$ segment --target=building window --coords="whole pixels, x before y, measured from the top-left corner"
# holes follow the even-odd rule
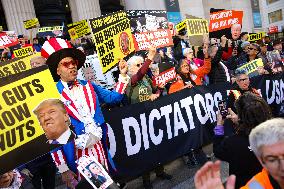
[[[280,0],[266,0],[267,4],[270,4],[278,1]]]
[[[268,12],[269,22],[270,24],[276,22],[283,20],[282,9],[279,9],[279,10],[269,13]]]

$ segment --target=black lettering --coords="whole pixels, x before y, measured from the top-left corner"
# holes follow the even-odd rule
[[[12,64],[12,68],[15,74],[18,73],[22,72],[21,71],[18,64],[16,63],[14,64]]]
[[[35,80],[31,80],[33,81],[31,82],[34,87],[36,87],[35,91],[38,93],[42,93],[44,91],[44,87],[40,84],[39,85],[40,81],[39,79],[33,79]]]
[[[110,53],[103,58],[102,59],[102,63],[103,67],[105,67],[114,61],[114,56],[112,51],[111,53]]]
[[[24,133],[23,132],[24,124],[19,125],[21,126],[17,126],[16,131],[17,129],[19,134],[20,140],[21,143],[24,139]]]
[[[3,120],[7,126],[13,126],[15,123],[15,119],[10,111],[4,111],[1,116]]]
[[[18,64],[20,69],[24,71],[25,69],[26,71],[26,67],[27,68],[25,63],[22,61],[20,61],[16,64]]]
[[[1,119],[0,120],[0,129],[3,130],[5,129],[5,127]]]
[[[7,105],[11,106],[12,105],[16,103],[17,103],[17,102],[14,96],[12,96],[12,92],[8,90],[6,92],[5,90],[2,94],[2,96]]]
[[[98,52],[100,57],[102,57],[105,53],[104,46],[102,45],[98,47]]]
[[[110,41],[106,42],[106,45],[107,51],[110,51],[115,48],[114,42],[112,38]]]
[[[96,45],[97,44],[100,44],[104,42],[104,38],[102,32],[98,32],[100,33],[96,33],[94,36]]]
[[[13,129],[10,129],[12,130],[6,132],[6,137],[7,147],[13,147],[16,143],[16,132],[14,127]]]
[[[22,87],[23,86],[19,86],[12,88],[12,90],[15,95],[19,101],[22,101],[26,99],[26,95]]]
[[[15,108],[12,108],[11,110],[15,116],[18,120],[19,121],[21,121],[25,119],[23,118],[27,118],[31,117],[31,115],[27,105],[27,103],[22,104],[24,105],[19,105]]]
[[[21,85],[26,88],[30,96],[34,96],[34,94],[30,86],[31,84],[31,82],[28,82]]]
[[[30,132],[27,132],[27,136],[30,137],[32,137],[35,133],[35,129],[32,125],[34,124],[34,121],[32,120],[28,120],[30,121],[27,121],[26,125],[26,129]]]
[[[6,148],[5,144],[5,140],[4,133],[0,135],[0,147],[1,151],[4,151]]]

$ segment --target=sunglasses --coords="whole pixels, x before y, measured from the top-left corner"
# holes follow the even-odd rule
[[[255,50],[256,52],[256,49],[251,47],[248,47],[249,50]]]
[[[78,66],[78,60],[69,60],[71,61],[61,62],[61,65],[67,68],[71,65],[74,66]]]

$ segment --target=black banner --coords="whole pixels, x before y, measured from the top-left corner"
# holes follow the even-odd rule
[[[121,181],[128,181],[138,176],[155,168],[159,163],[164,164],[174,160],[190,151],[190,149],[199,147],[210,142],[213,135],[212,129],[215,126],[216,116],[218,109],[218,100],[226,99],[232,84],[226,83],[221,85],[200,86],[178,92],[167,96],[161,97],[153,102],[144,102],[104,112],[105,117],[110,126],[109,128],[110,150],[115,162],[118,171],[112,175],[114,178]],[[260,90],[264,99],[271,105],[274,113],[279,113],[284,96],[284,73],[277,75],[267,75],[254,77],[251,81],[251,85],[255,88]]]
[[[226,98],[227,94],[225,90],[229,90],[230,84],[221,85],[213,85],[209,87],[203,86],[188,89],[166,96],[160,98],[153,102],[146,102],[120,108],[114,109],[108,112],[104,112],[106,120],[111,126],[109,133],[111,147],[111,151],[114,156],[114,160],[118,170],[114,177],[116,179],[125,181],[137,177],[143,173],[151,170],[160,163],[164,164],[177,158],[190,151],[190,149],[199,147],[203,144],[210,142],[212,133],[213,124],[216,120],[216,114],[218,110],[218,101]]]

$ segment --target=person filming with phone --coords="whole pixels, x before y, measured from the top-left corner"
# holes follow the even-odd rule
[[[225,101],[219,101],[219,112],[217,115],[217,124],[214,130],[215,135],[213,143],[213,151],[215,156],[220,160],[225,161],[229,163],[229,175],[233,174],[236,175],[236,188],[239,188],[247,183],[252,176],[261,171],[262,167],[253,152],[249,147],[250,146],[248,137],[252,129],[261,123],[267,120],[272,118],[272,114],[270,108],[263,98],[260,97],[251,92],[246,92],[238,98],[235,104],[236,108],[236,113],[230,108],[227,109]],[[224,119],[229,119],[236,125],[236,134],[225,138],[224,131]]]

